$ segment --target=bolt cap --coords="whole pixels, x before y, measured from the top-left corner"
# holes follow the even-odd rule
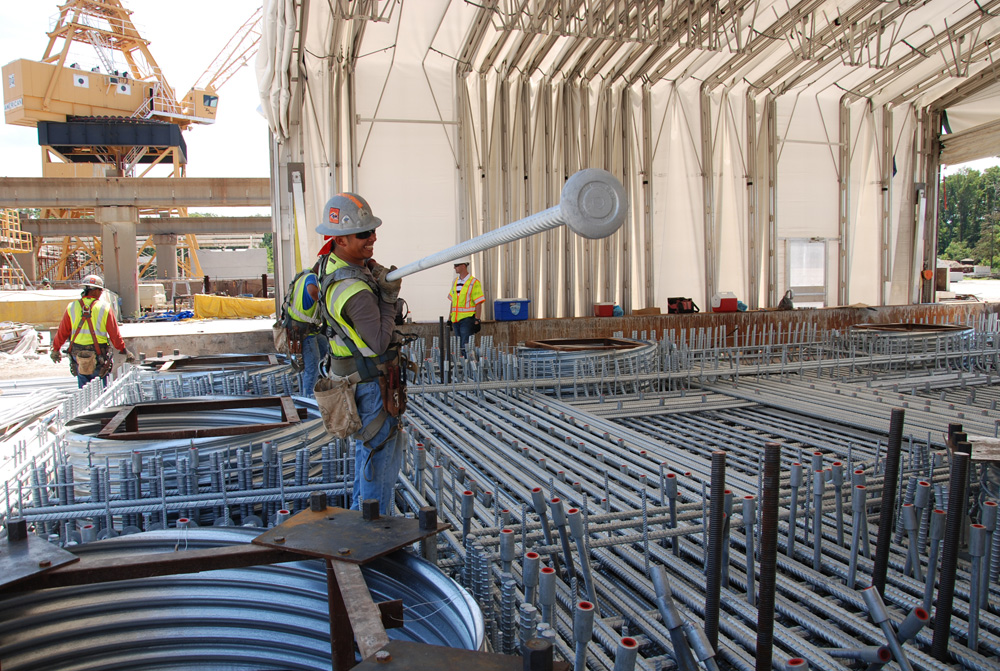
[[[624,222],[628,211],[625,191],[618,179],[605,170],[591,168],[578,171],[568,179],[562,190],[560,206],[564,221],[575,233],[589,239],[597,239],[607,237],[619,229]]]

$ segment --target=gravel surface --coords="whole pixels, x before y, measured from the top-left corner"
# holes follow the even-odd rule
[[[53,377],[71,377],[68,363],[65,356],[60,364],[53,363],[47,354],[41,355],[37,354],[11,355],[0,353],[0,380],[6,380]]]

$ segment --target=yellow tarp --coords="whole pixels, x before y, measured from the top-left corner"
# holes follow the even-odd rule
[[[0,320],[34,325],[44,328],[53,328],[58,326],[69,303],[80,298],[82,292],[78,289],[56,290],[42,290],[0,291]],[[110,291],[102,293],[101,302],[117,306],[117,295]],[[113,308],[117,318],[118,310]]]
[[[194,297],[194,315],[196,319],[221,318],[245,318],[275,316],[275,304],[273,299],[265,298],[248,298],[220,296],[197,294]]]

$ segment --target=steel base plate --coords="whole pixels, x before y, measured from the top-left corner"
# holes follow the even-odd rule
[[[52,543],[30,534],[23,540],[10,542],[6,540],[0,542],[0,587],[13,585],[34,576],[71,563],[79,561],[78,557]]]
[[[475,671],[521,671],[525,665],[521,656],[496,654],[430,645],[408,641],[392,640],[378,652],[388,653],[390,657],[385,661],[376,660],[375,655],[370,656],[358,665],[351,671],[439,671],[443,669],[475,669]],[[564,662],[553,661],[553,671],[568,671],[570,665]]]
[[[438,523],[436,530],[420,530],[418,520],[399,517],[382,517],[372,521],[365,521],[361,512],[335,507],[329,507],[323,512],[303,510],[281,524],[263,533],[252,541],[256,544],[349,563],[362,564],[434,535],[451,527],[445,523]]]

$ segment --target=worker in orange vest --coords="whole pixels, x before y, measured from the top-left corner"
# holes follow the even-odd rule
[[[69,342],[70,370],[76,377],[80,388],[99,376],[106,382],[113,365],[109,344],[125,355],[127,364],[135,361],[134,356],[127,348],[120,334],[115,316],[108,305],[99,301],[104,289],[104,281],[100,276],[92,274],[83,278],[81,297],[68,305],[52,343],[50,357],[56,364],[62,360],[61,349],[64,343]]]

